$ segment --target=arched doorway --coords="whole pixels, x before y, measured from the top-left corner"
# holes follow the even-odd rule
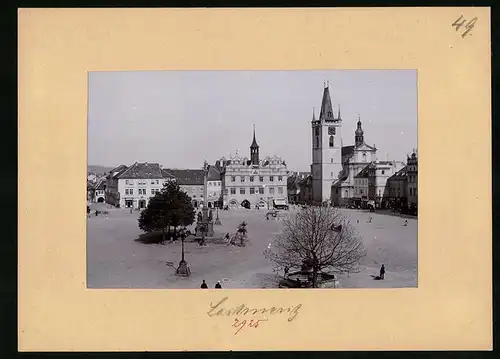
[[[233,208],[237,208],[239,205],[238,201],[235,199],[231,199],[229,202],[229,206]]]
[[[247,209],[250,209],[250,202],[246,199],[241,202],[241,206]]]
[[[267,203],[263,200],[259,200],[257,204],[259,208],[265,208],[267,207]]]
[[[104,202],[104,198],[103,197],[99,197],[97,200],[98,203],[103,203]]]

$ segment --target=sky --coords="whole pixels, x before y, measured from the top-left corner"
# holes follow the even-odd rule
[[[311,121],[314,107],[318,118],[324,86],[327,80],[335,115],[340,104],[342,123],[342,138],[344,146],[353,144],[358,114],[362,122],[365,143],[377,146],[377,159],[405,161],[407,154],[417,147],[417,72],[413,70],[336,70],[332,71],[155,71],[89,72],[88,128],[88,164],[114,167],[121,164],[130,165],[136,162],[160,163],[164,168],[202,168],[205,159],[212,164],[218,159],[232,155],[250,156],[249,147],[252,142],[254,124],[261,157],[276,155],[284,159],[290,171],[309,171],[312,157],[311,142]]]

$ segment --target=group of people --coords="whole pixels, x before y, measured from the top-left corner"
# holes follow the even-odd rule
[[[208,285],[206,284],[205,280],[203,280],[201,286],[202,289],[208,289]],[[217,281],[216,285],[215,283],[215,288],[218,289],[222,289],[222,287],[220,283],[220,281]]]

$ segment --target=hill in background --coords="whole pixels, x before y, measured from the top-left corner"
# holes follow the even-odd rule
[[[114,167],[101,166],[97,165],[88,165],[88,173],[93,173],[97,175],[101,175],[106,173],[112,170]]]

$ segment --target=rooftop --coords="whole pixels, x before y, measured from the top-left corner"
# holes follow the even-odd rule
[[[158,163],[140,163],[136,162],[126,170],[119,174],[117,178],[124,179],[156,179],[163,178],[162,170]]]
[[[204,173],[203,169],[166,169],[165,172],[170,174],[175,177],[179,185],[204,185]]]

